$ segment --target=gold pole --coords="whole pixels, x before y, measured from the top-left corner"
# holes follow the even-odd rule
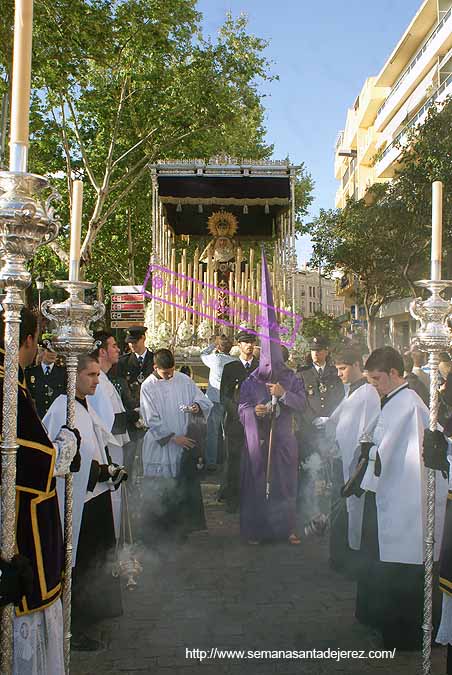
[[[187,255],[185,247],[182,252],[181,267],[183,276],[180,280],[181,284],[180,289],[183,292],[187,290]],[[185,296],[181,294],[180,298],[181,304],[185,305],[186,301]],[[186,310],[182,310],[182,318],[185,319],[187,318]]]
[[[199,265],[199,249],[198,246],[195,250],[193,264],[193,277],[195,281],[193,284],[193,298],[197,296],[201,289],[200,285],[196,283],[199,277],[198,275]],[[193,302],[193,307],[194,311],[193,316],[193,327],[196,328],[198,321],[198,316],[196,312],[201,308],[197,307],[197,302]]]
[[[204,315],[209,313],[209,308],[208,304],[209,300],[207,282],[208,284],[208,273],[209,272],[206,271],[202,272],[203,276],[203,311]],[[205,319],[206,321],[206,317],[202,317]],[[201,270],[201,265],[200,268]]]
[[[213,274],[213,281],[214,289],[212,289],[212,299],[214,300],[218,300],[218,273],[216,270]],[[212,316],[217,317],[217,311],[213,306],[212,309]],[[214,319],[214,328],[217,323]],[[220,323],[219,326],[221,325]]]
[[[174,307],[175,297],[173,291],[170,295],[171,305],[170,307],[171,325],[172,332],[174,333],[176,324],[176,308]],[[177,269],[176,266],[176,251],[174,246],[171,255],[171,271],[175,273]],[[176,286],[176,278],[173,274],[169,274],[169,286]]]
[[[191,298],[193,286],[193,281],[187,280],[186,284],[187,296],[186,301],[186,306],[192,307],[192,302]],[[192,325],[194,325],[194,314],[186,310],[185,315],[186,320]],[[187,276],[191,278],[193,274],[192,267],[192,263],[190,262],[187,269]]]
[[[182,289],[182,281],[180,275],[177,278],[177,285],[176,285],[178,293],[176,299],[176,304],[180,305],[182,299],[180,293]],[[179,325],[179,324],[183,319],[183,313],[181,309],[177,307],[176,316],[176,329]],[[182,274],[182,262],[178,262],[177,269],[178,275]]]
[[[235,327],[235,315],[233,310],[235,309],[235,302],[234,298],[232,294],[234,289],[234,276],[232,272],[231,273],[230,271],[228,280],[229,284],[228,285],[230,294],[229,295],[229,306],[230,310],[232,310],[229,314],[230,321]]]
[[[246,298],[244,302],[244,310],[245,312],[249,311],[249,299],[248,301],[249,295],[248,289],[249,273],[249,265],[247,262],[245,265],[244,279],[244,283],[243,294]]]
[[[235,277],[235,290],[234,288],[236,294],[241,294],[241,270],[242,254],[242,250],[240,246],[237,250],[236,262]],[[239,298],[235,298],[235,308],[237,313],[236,318],[241,306],[241,302]],[[238,315],[237,322],[240,322],[240,318]]]

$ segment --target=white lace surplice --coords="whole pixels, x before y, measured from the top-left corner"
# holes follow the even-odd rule
[[[63,618],[61,601],[59,600],[49,607],[24,616],[14,617],[14,654],[13,675],[64,675],[63,636]]]

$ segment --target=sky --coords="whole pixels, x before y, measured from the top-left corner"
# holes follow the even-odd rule
[[[421,4],[421,0],[347,0],[343,2],[324,0],[320,3],[301,0],[198,0],[198,9],[203,13],[205,31],[212,35],[216,34],[228,11],[236,16],[243,12],[249,17],[249,31],[270,42],[265,54],[273,63],[273,72],[279,75],[279,80],[261,88],[265,93],[267,141],[274,145],[274,159],[283,159],[288,155],[294,164],[304,163],[315,181],[314,200],[310,213],[314,217],[321,208],[332,208],[338,184],[334,177],[334,148],[338,132],[344,129],[347,109],[352,106],[367,77],[377,75]],[[299,263],[307,262],[310,255],[309,239],[303,238],[297,245]]]

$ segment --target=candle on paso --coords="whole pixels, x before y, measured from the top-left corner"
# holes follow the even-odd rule
[[[71,221],[70,246],[69,281],[79,281],[80,254],[81,233],[82,215],[83,191],[83,182],[79,180],[74,180],[72,187],[72,198]]]
[[[431,257],[431,280],[441,280],[442,249],[442,219],[443,197],[443,183],[440,181],[435,181],[432,185],[432,234]]]
[[[16,0],[15,7],[13,62],[11,101],[10,161],[10,169],[14,171],[26,171],[26,159],[29,140],[29,118],[30,96],[32,49],[33,5],[33,0]]]

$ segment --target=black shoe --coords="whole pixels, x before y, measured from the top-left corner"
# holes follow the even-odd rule
[[[104,647],[100,641],[90,638],[85,634],[81,633],[72,636],[71,643],[71,649],[75,651],[93,652],[101,650]]]

